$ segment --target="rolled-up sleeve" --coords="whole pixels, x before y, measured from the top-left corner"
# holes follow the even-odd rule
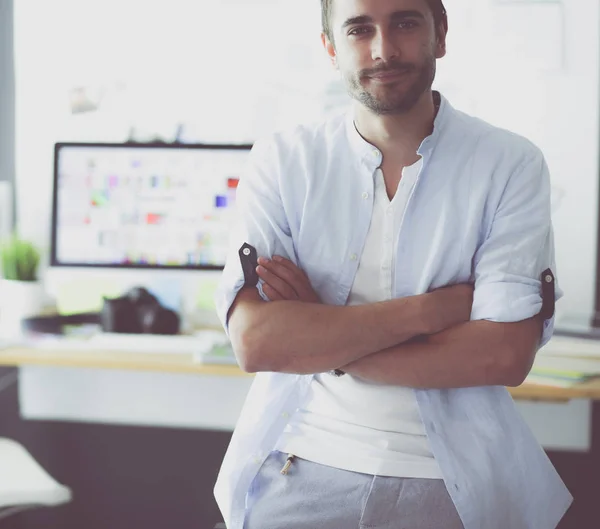
[[[537,150],[523,161],[507,180],[486,239],[477,252],[474,258],[475,291],[471,319],[508,323],[522,321],[539,314],[542,308],[542,291],[541,274],[550,268],[556,278],[553,231],[551,217],[550,179],[548,169],[542,154]],[[546,344],[553,332],[554,321],[553,317],[545,321],[540,347]],[[563,296],[556,282],[555,302]]]
[[[245,242],[256,248],[258,256],[269,257],[280,255],[295,261],[293,244],[280,193],[281,169],[281,153],[273,138],[256,142],[250,153],[248,162],[242,175],[237,189],[235,219],[230,233],[229,250],[226,264],[220,279],[215,298],[215,302],[218,316],[226,332],[228,332],[228,313],[239,291],[243,288],[245,281],[238,251]],[[258,282],[257,289],[262,297],[266,299],[262,291],[262,283]]]

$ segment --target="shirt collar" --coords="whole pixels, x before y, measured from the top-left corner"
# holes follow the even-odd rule
[[[354,121],[354,112],[352,108],[347,112],[346,119],[346,129],[348,140],[353,151],[359,157],[360,161],[371,165],[375,168],[381,165],[382,155],[378,148],[363,138],[357,130]],[[439,138],[442,129],[451,112],[452,108],[444,96],[438,93],[440,98],[440,106],[436,117],[434,121],[434,126],[432,134],[424,139],[416,153],[422,156],[427,156],[436,144]]]

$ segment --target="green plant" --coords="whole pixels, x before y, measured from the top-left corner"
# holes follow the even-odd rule
[[[17,236],[13,236],[8,240],[0,245],[0,261],[4,278],[9,280],[28,281],[32,282],[37,280],[37,273],[40,260],[40,252],[31,242],[21,239]]]

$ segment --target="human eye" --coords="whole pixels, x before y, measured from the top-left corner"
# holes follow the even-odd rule
[[[416,20],[406,19],[398,22],[398,27],[401,29],[405,30],[409,30],[417,28],[419,24]]]
[[[366,26],[361,26],[353,28],[348,32],[348,36],[353,36],[357,37],[366,35],[370,32],[370,28]]]

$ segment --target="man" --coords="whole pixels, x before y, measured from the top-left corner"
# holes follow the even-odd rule
[[[447,15],[440,0],[323,0],[323,45],[355,101],[351,112],[314,126],[301,126],[256,143],[238,191],[239,220],[217,298],[218,310],[242,368],[257,374],[223,464],[215,492],[229,529],[349,529],[353,527],[424,529],[555,529],[572,498],[516,410],[505,386],[519,386],[529,372],[536,352],[552,335],[555,293],[549,174],[541,152],[527,140],[456,111],[440,94],[431,90],[437,60],[446,54]],[[251,262],[252,246],[259,256],[258,284],[241,263]]]

